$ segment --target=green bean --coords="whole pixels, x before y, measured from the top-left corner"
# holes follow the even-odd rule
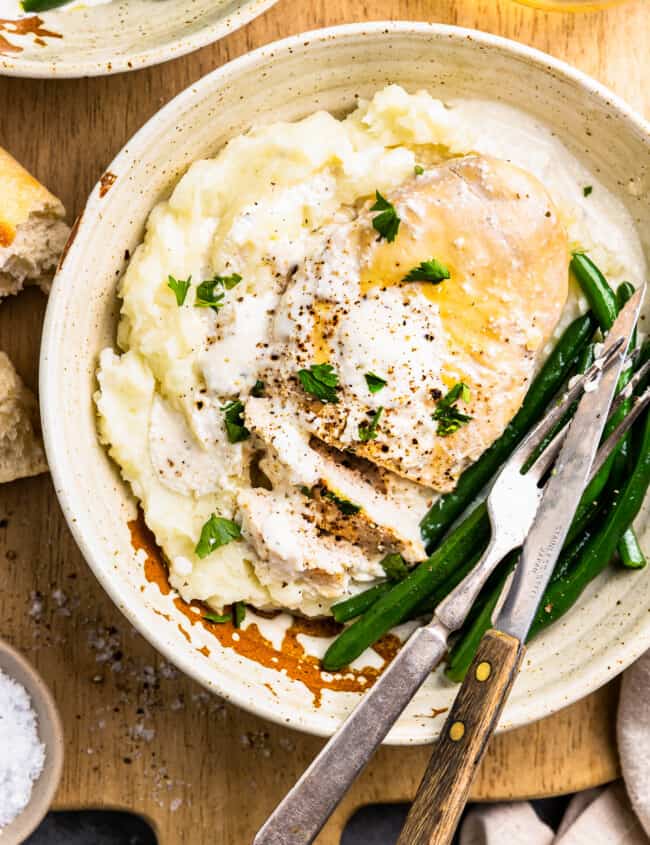
[[[331,606],[331,611],[335,621],[342,623],[346,622],[361,615],[367,610],[380,598],[393,588],[394,582],[387,581],[376,585],[345,600]]]
[[[617,549],[622,566],[631,569],[640,569],[645,567],[646,559],[633,527],[631,525],[623,535],[618,545]],[[623,282],[616,291],[617,303],[620,310],[632,296],[635,289],[629,282]],[[628,455],[629,436],[626,436],[625,440],[618,452],[617,462],[620,458],[622,464],[621,471],[621,477],[627,467]],[[646,340],[641,350],[636,366],[641,366],[650,355],[650,346]],[[630,348],[634,349],[636,345],[637,332],[635,328],[630,344]],[[629,374],[631,378],[631,368]]]
[[[422,536],[429,551],[438,543],[450,526],[470,504],[535,423],[540,419],[549,403],[561,387],[588,342],[596,327],[594,317],[589,313],[573,321],[564,332],[528,391],[521,407],[500,438],[491,445],[478,460],[463,473],[453,491],[440,497],[425,516],[421,524]]]
[[[413,569],[405,579],[393,586],[392,590],[380,598],[355,622],[343,631],[327,650],[322,662],[325,671],[336,671],[347,665],[393,627],[406,619],[423,599],[429,595],[472,555],[486,546],[490,530],[485,502],[481,503],[454,529],[431,557]]]
[[[479,550],[475,551],[474,554],[469,556],[463,564],[455,569],[443,583],[416,606],[407,618],[411,619],[426,615],[431,615],[437,606],[466,576],[474,567],[482,555],[483,551],[482,546]]]
[[[624,281],[617,287],[616,296],[617,307],[619,311],[621,310],[633,295],[635,291],[635,287],[630,282]]]
[[[25,12],[38,12],[47,11],[64,5],[70,0],[22,0],[22,7]]]
[[[633,527],[629,527],[625,532],[620,540],[617,548],[622,566],[631,569],[641,569],[645,567],[647,562]]]
[[[578,357],[576,365],[576,374],[584,374],[594,362],[595,358],[595,345],[593,342],[586,345]]]
[[[509,556],[504,565],[500,565],[498,581],[486,594],[486,599],[478,613],[473,619],[468,621],[465,627],[456,640],[449,654],[446,672],[447,677],[454,682],[461,682],[474,657],[475,653],[484,634],[492,626],[492,616],[507,579],[516,561],[516,556]]]
[[[645,566],[646,561],[633,528],[630,526],[623,535],[617,548],[620,561],[624,568],[639,569]],[[616,478],[615,483],[620,483],[624,477],[628,468],[629,460],[629,434],[626,434],[618,448],[611,474]],[[616,295],[617,305],[620,311],[634,294],[635,288],[630,282],[624,282],[617,288]],[[633,373],[633,367],[629,367],[621,376],[619,384],[619,390],[627,384]],[[631,337],[629,348],[635,349],[637,341],[637,331],[636,326]],[[631,401],[627,400],[625,414],[631,406]]]
[[[626,461],[628,436],[626,435],[620,442],[583,493],[566,542],[568,545],[580,533],[589,520],[594,508],[598,506],[599,497],[607,484],[613,470],[618,477],[621,467]],[[603,439],[607,438],[627,414],[631,407],[631,403],[628,399],[620,406],[612,417],[607,423],[604,430]],[[625,282],[620,285],[614,298],[617,309],[622,308],[634,292],[634,287],[629,283]],[[610,294],[614,296],[607,282],[596,266],[589,262],[589,266],[594,268],[599,280],[599,290],[605,301],[610,302]],[[633,367],[629,367],[621,374],[617,387],[617,392],[624,388],[633,375]],[[636,328],[632,336],[630,346],[634,346],[636,342]],[[602,323],[601,328],[606,329],[606,325]]]
[[[640,351],[635,360],[634,370],[637,370],[650,360],[650,337],[641,346]],[[650,376],[646,375],[643,379],[637,386],[635,392],[638,394],[642,393],[650,385]]]
[[[638,369],[650,359],[650,337],[643,342],[639,354],[635,363],[635,367]]]
[[[534,636],[568,610],[577,600],[584,589],[609,563],[622,536],[635,519],[642,505],[650,480],[650,415],[646,414],[642,424],[642,436],[633,471],[619,490],[614,490],[611,504],[608,508],[600,530],[587,545],[578,561],[565,576],[552,583],[547,590],[530,632],[530,637]]]
[[[570,544],[584,528],[600,504],[600,498],[608,483],[611,475],[616,464],[619,453],[625,454],[626,444],[626,436],[620,441],[606,460],[601,468],[588,485],[582,496],[567,536],[566,543]],[[608,437],[629,411],[629,403],[623,403],[607,423],[604,430],[603,439]]]
[[[575,252],[570,263],[570,268],[579,283],[600,326],[603,331],[608,331],[617,317],[618,311],[616,296],[598,267],[583,253]]]
[[[618,311],[620,312],[633,295],[635,291],[634,286],[628,282],[623,282],[618,286],[616,293],[616,299]],[[633,349],[636,347],[637,339],[637,327],[635,326],[630,339],[628,349]],[[632,369],[630,366],[630,372]]]

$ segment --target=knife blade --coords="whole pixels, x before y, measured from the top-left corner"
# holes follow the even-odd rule
[[[523,643],[533,622],[540,602],[558,558],[583,492],[586,486],[624,363],[628,345],[638,318],[645,291],[645,285],[638,289],[620,313],[604,340],[603,355],[623,338],[618,360],[597,379],[591,390],[586,390],[582,396],[551,476],[546,485],[540,506],[523,548],[511,585],[494,625],[495,629],[511,635]]]

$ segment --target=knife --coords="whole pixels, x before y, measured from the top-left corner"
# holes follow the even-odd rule
[[[531,529],[524,543],[519,561],[512,578],[504,588],[505,596],[493,627],[484,636],[444,725],[397,845],[448,845],[452,840],[477,769],[520,668],[525,650],[524,644],[557,561],[592,468],[623,364],[623,354],[617,363],[601,375],[598,387],[583,394],[548,482]],[[605,351],[624,336],[626,348],[639,315],[643,290],[639,290],[619,316],[604,342]]]

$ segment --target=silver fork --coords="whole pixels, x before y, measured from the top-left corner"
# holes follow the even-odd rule
[[[606,341],[603,351],[586,373],[575,382],[515,450],[494,480],[486,502],[492,530],[489,543],[482,557],[466,577],[437,607],[431,621],[414,632],[396,657],[311,764],[255,837],[253,845],[307,845],[313,841],[347,790],[427,677],[445,655],[449,635],[461,628],[482,587],[506,554],[522,545],[531,527],[543,493],[541,483],[558,455],[568,428],[563,426],[523,475],[522,470],[584,391],[597,388],[603,373],[625,355],[623,339]],[[619,440],[650,402],[649,388],[634,400],[633,409],[600,448],[589,479],[593,478]],[[631,396],[633,390],[650,371],[649,361],[637,374],[620,401]],[[615,412],[621,402],[612,405],[609,416]],[[501,595],[507,595],[507,584]],[[518,511],[513,515],[513,503]]]

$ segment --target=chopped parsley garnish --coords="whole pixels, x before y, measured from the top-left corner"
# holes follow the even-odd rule
[[[358,437],[361,442],[367,442],[376,439],[379,420],[383,412],[383,407],[379,407],[372,417],[369,422],[361,423],[358,428]]]
[[[339,379],[338,375],[330,364],[316,364],[310,366],[309,369],[302,369],[298,371],[297,376],[305,392],[314,396],[324,403],[338,403],[339,399],[336,390],[339,384]]]
[[[195,303],[195,307],[209,307],[216,311],[223,305],[224,293],[221,289],[220,283],[214,279],[204,281],[197,287]]]
[[[392,553],[385,556],[380,562],[380,564],[384,570],[388,578],[393,581],[401,581],[408,573],[408,569],[401,555],[397,553]]]
[[[311,488],[305,485],[301,485],[299,489],[302,494],[308,498],[312,499],[313,497],[313,488]]]
[[[224,412],[224,421],[229,443],[237,443],[246,440],[250,435],[250,431],[245,427],[243,414],[244,406],[240,400],[234,400],[229,402],[220,409]]]
[[[264,382],[258,379],[255,384],[251,390],[251,395],[256,398],[262,398],[265,394],[265,387]]]
[[[422,281],[437,284],[450,277],[449,269],[441,262],[434,258],[422,262],[417,266],[411,269],[408,274],[404,277],[403,281],[410,282]]]
[[[231,520],[212,514],[208,521],[203,525],[199,541],[196,546],[195,551],[198,557],[204,558],[220,547],[226,545],[232,541],[241,539],[241,531],[239,525]]]
[[[362,507],[344,498],[339,496],[326,488],[321,488],[321,495],[325,498],[333,502],[343,515],[354,515],[360,512],[361,508]]]
[[[169,275],[167,285],[174,293],[176,298],[177,304],[179,307],[183,305],[188,291],[191,285],[191,274],[186,280],[178,280],[171,275]]]
[[[232,604],[233,621],[233,625],[235,628],[239,628],[244,620],[246,615],[246,604],[242,601],[238,601]]]
[[[591,194],[593,190],[593,186],[589,185],[583,187],[583,197],[587,197]]]
[[[216,275],[213,278],[213,280],[222,285],[226,290],[230,290],[240,283],[242,280],[242,276],[236,273],[234,273],[226,276]]]
[[[422,175],[424,172],[424,168],[420,165],[416,164],[414,168],[414,172],[416,176]]]
[[[395,207],[382,196],[379,191],[376,191],[376,201],[370,210],[380,212],[372,221],[373,228],[379,233],[379,239],[384,238],[389,242],[393,242],[397,234],[400,223],[400,219],[397,214]]]
[[[387,384],[386,380],[372,373],[367,373],[364,375],[369,391],[374,394],[378,392]]]
[[[235,273],[227,276],[216,275],[198,285],[195,302],[195,307],[209,307],[216,311],[223,305],[224,297],[224,290],[230,290],[242,281],[242,277]]]
[[[224,624],[230,622],[232,618],[230,614],[217,614],[210,612],[203,614],[203,619],[210,622],[214,624]]]
[[[447,436],[452,434],[458,430],[461,426],[469,422],[472,418],[471,416],[460,412],[456,403],[460,399],[466,403],[470,400],[470,392],[468,386],[462,382],[457,382],[449,391],[446,395],[437,402],[436,410],[432,415],[432,419],[438,422],[436,433],[442,436]]]

